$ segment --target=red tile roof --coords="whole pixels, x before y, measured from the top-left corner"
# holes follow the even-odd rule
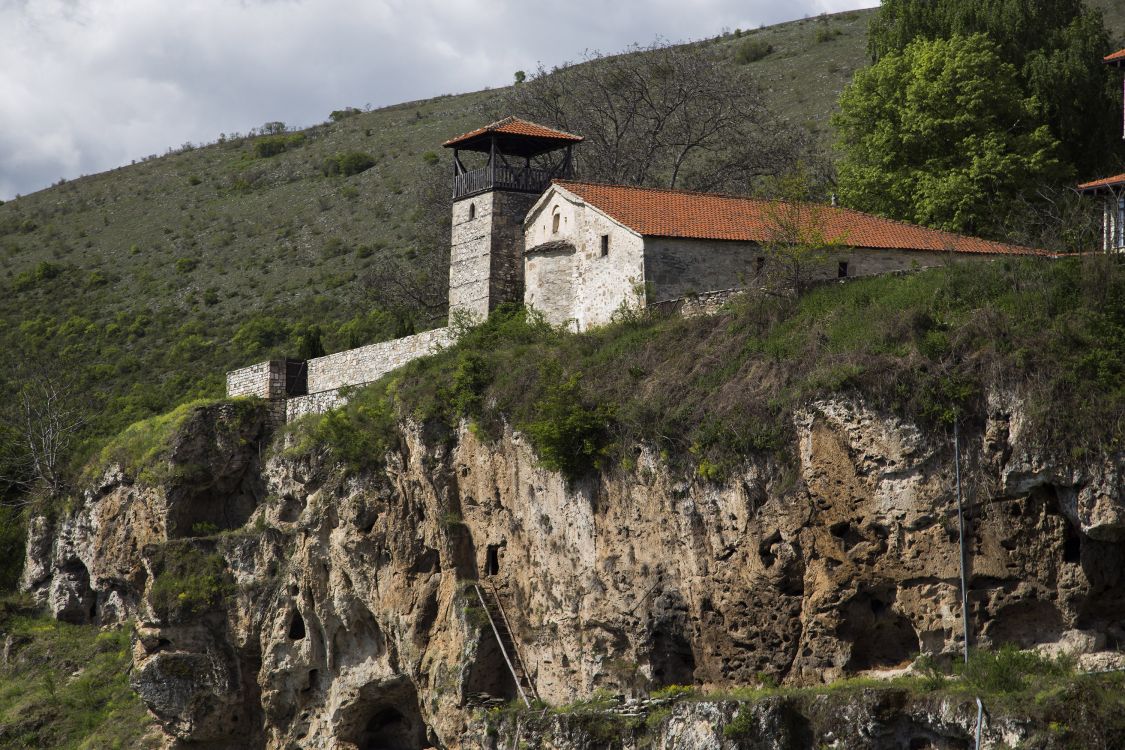
[[[1100,179],[1093,181],[1080,184],[1077,187],[1078,191],[1096,193],[1099,189],[1118,185],[1125,184],[1125,174],[1120,174],[1115,176]]]
[[[1125,48],[1104,57],[1103,60],[1104,63],[1113,63],[1125,61]]]
[[[734,196],[557,180],[555,184],[569,191],[641,235],[701,239],[767,242],[775,232],[779,202]],[[1050,255],[1044,251],[970,237],[887,219],[844,208],[808,204],[811,210],[805,215],[821,227],[825,240],[852,247],[960,252],[965,253],[1019,255]]]
[[[583,137],[520,119],[513,116],[509,116],[491,124],[448,140],[443,143],[443,147],[452,147],[488,133],[495,133],[524,136],[575,143],[581,142]]]

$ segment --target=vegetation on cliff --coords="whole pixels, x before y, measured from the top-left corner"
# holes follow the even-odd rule
[[[51,748],[79,750],[156,747],[156,741],[145,742],[153,723],[143,703],[129,686],[130,656],[130,632],[128,627],[101,631],[93,626],[72,625],[32,614],[16,601],[0,602],[0,634],[6,642],[4,663],[0,664],[0,748]]]
[[[905,276],[871,278],[819,287],[798,300],[751,295],[716,317],[687,318],[622,311],[618,323],[578,335],[553,328],[521,307],[502,308],[485,325],[466,331],[456,346],[410,365],[353,394],[349,405],[323,416],[309,416],[295,427],[304,446],[325,446],[353,468],[373,465],[395,442],[399,418],[452,427],[463,418],[492,438],[509,424],[527,435],[545,464],[573,476],[618,465],[630,466],[640,443],[657,447],[669,460],[690,462],[701,476],[718,480],[741,458],[754,453],[784,453],[791,445],[793,411],[809,400],[839,394],[851,395],[931,429],[946,430],[956,421],[979,428],[990,389],[1010,390],[1023,400],[1031,431],[1055,454],[1078,463],[1120,449],[1125,443],[1125,266],[1110,257],[957,264]]]

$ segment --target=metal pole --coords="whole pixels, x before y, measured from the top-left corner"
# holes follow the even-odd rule
[[[965,531],[964,514],[960,468],[959,435],[958,421],[955,417],[954,427],[955,476],[959,527],[960,577],[964,646],[963,650],[964,662],[968,665],[970,636],[968,606],[967,581],[967,559],[965,541]],[[977,716],[975,732],[975,750],[980,750],[983,721],[983,704],[978,696],[976,700],[977,710]]]
[[[964,648],[964,660],[967,665],[969,658],[969,647],[970,637],[966,572],[967,562],[965,543],[965,529],[959,454],[959,435],[958,422],[955,418],[954,427],[955,475],[959,530],[960,570]]]

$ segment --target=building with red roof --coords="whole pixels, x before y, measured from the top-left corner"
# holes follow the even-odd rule
[[[833,206],[761,200],[745,197],[561,180],[556,180],[530,210],[524,222],[525,304],[540,309],[553,324],[571,321],[579,329],[608,322],[620,307],[661,304],[706,292],[776,285],[780,277],[799,273],[804,283],[938,266],[956,260],[1049,255],[1043,251],[940,231]],[[807,250],[802,257],[786,256],[785,245],[802,244]]]
[[[1125,251],[1125,173],[1099,179],[1077,185],[1079,193],[1102,199],[1103,208],[1103,249],[1107,251]],[[1118,70],[1125,69],[1125,48],[1103,57],[1103,63]],[[1123,136],[1125,136],[1125,106],[1123,106]]]

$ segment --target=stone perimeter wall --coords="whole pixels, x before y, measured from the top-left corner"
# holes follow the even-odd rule
[[[371,382],[417,358],[430,354],[452,343],[453,337],[448,328],[441,328],[398,339],[369,345],[308,360],[308,394],[313,395],[322,392]]]
[[[284,360],[270,360],[228,372],[226,378],[226,389],[228,397],[246,396],[267,399],[284,398],[286,394],[286,368]]]

